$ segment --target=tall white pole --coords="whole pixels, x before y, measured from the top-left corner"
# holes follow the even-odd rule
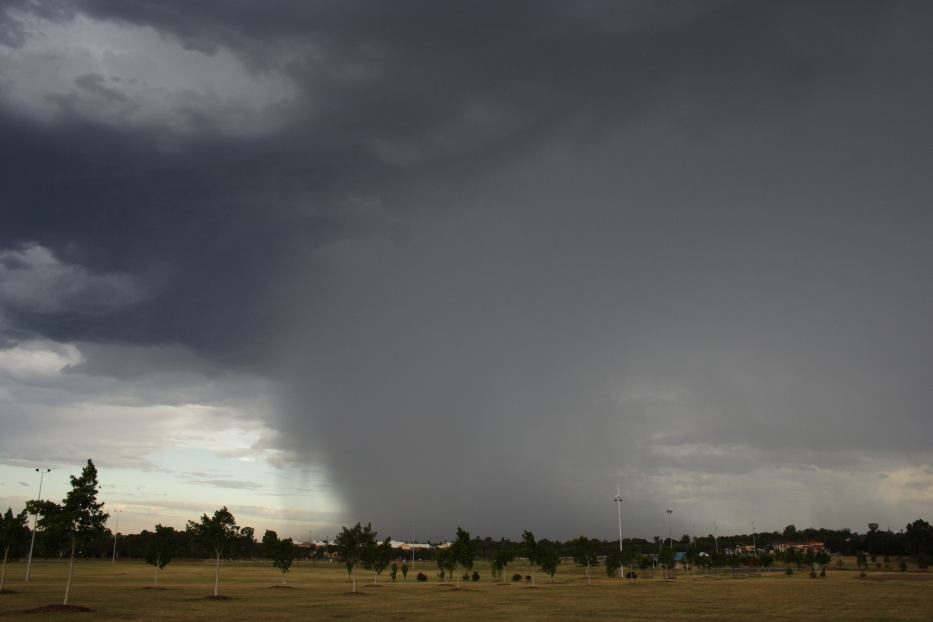
[[[115,564],[116,555],[117,537],[118,530],[119,524],[119,514],[120,514],[119,510],[115,510],[115,517],[114,540],[113,545],[112,564]]]
[[[25,582],[29,581],[32,560],[37,526],[38,510],[34,515],[34,523],[31,538],[26,571]],[[37,501],[41,502],[42,496],[42,486],[45,473],[50,472],[50,468],[43,469],[36,468],[35,471],[40,473],[40,481]]]
[[[412,524],[411,531],[411,538],[412,560],[412,566],[411,564],[412,571],[415,567],[415,556],[414,535],[414,531],[413,526]]]
[[[670,509],[666,510],[668,517],[668,525],[669,537],[670,547],[672,551],[673,549],[673,545],[671,527],[671,517],[672,511],[673,510]]]
[[[715,551],[718,556],[718,526],[716,522],[714,520],[714,539]]]
[[[753,553],[755,558],[757,558],[758,557],[756,540],[756,533],[754,521],[752,521],[752,525],[753,545]]]

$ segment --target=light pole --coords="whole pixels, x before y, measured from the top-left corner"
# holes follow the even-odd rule
[[[38,512],[38,507],[34,517],[34,524],[32,532],[26,571],[25,582],[29,581],[35,539],[37,526]],[[41,493],[44,476],[45,473],[51,472],[51,468],[41,469],[36,467],[35,471],[40,473],[40,481],[37,501],[41,502],[42,497]]]
[[[624,579],[624,565],[621,561],[622,546],[622,527],[621,514],[622,494],[620,485],[617,484],[617,494],[614,498],[614,502],[617,504],[618,514],[619,547],[620,555],[620,579]]]
[[[672,551],[673,549],[673,545],[671,527],[671,518],[672,510],[667,508],[666,512],[668,517],[668,525],[669,537],[670,547]]]
[[[755,558],[759,557],[758,556],[756,540],[756,533],[754,521],[752,521],[752,525],[753,545],[753,553]]]
[[[114,540],[113,545],[112,564],[115,564],[116,555],[117,537],[118,530],[119,524],[119,519],[120,511],[115,509],[115,517]]]
[[[718,556],[718,526],[716,522],[714,520],[713,526],[714,524],[714,538],[715,552]]]

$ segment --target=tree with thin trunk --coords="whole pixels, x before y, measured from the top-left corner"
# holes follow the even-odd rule
[[[538,546],[534,535],[531,531],[524,530],[522,535],[523,547],[523,551],[531,567],[531,571],[532,585],[535,585],[535,576],[534,571],[538,557]]]
[[[353,528],[342,527],[342,532],[336,536],[335,543],[336,547],[343,561],[349,577],[352,583],[352,592],[356,593],[356,585],[354,571],[355,565],[361,562],[364,553],[375,541],[376,533],[372,530],[371,523],[364,527],[358,522]]]
[[[614,548],[606,555],[605,562],[606,571],[609,578],[614,577],[616,573],[621,571],[623,562],[622,552]]]
[[[296,556],[295,544],[291,538],[284,539],[280,539],[275,531],[267,530],[264,535],[262,541],[264,553],[267,558],[271,559],[274,567],[280,570],[281,574],[281,585],[287,585],[286,576]]]
[[[70,482],[72,487],[61,504],[48,501],[30,501],[27,505],[27,509],[30,513],[42,515],[37,525],[50,537],[66,543],[70,550],[68,571],[63,603],[67,607],[73,575],[74,566],[78,545],[104,533],[104,527],[109,515],[102,511],[104,504],[97,501],[99,486],[96,468],[90,458],[79,476],[70,476]]]
[[[455,540],[450,547],[449,552],[456,565],[465,572],[469,573],[473,568],[475,556],[475,548],[468,532],[458,526]],[[461,573],[457,570],[456,575],[456,587],[460,589],[460,577]]]
[[[557,549],[550,545],[538,545],[537,560],[540,567],[549,577],[549,582],[553,583],[553,578],[556,572],[557,567],[560,563],[560,556]]]
[[[3,551],[3,555],[2,570],[0,570],[0,592],[3,592],[3,588],[7,563],[10,551],[15,546],[25,540],[27,525],[27,512],[25,509],[15,516],[9,507],[5,514],[0,515],[0,547]]]
[[[175,529],[169,526],[164,526],[157,524],[150,535],[148,544],[145,551],[144,558],[145,562],[155,567],[154,588],[158,589],[159,573],[171,561],[174,551],[174,543]]]
[[[364,568],[373,571],[373,584],[375,585],[377,581],[377,577],[387,568],[391,561],[392,556],[391,537],[386,537],[381,543],[375,540],[375,532],[373,532],[373,539],[367,542],[362,555],[362,561]]]
[[[239,538],[240,532],[235,519],[225,506],[214,512],[212,518],[203,513],[199,522],[188,521],[187,530],[189,534],[209,548],[213,552],[215,559],[215,579],[213,597],[217,598],[219,594],[220,562],[222,556]]]
[[[439,575],[442,583],[446,583],[446,578],[453,575],[457,566],[457,563],[451,552],[450,548],[437,550],[435,558],[436,564],[439,570]]]
[[[581,536],[571,541],[572,556],[575,562],[580,565],[585,566],[586,570],[586,577],[588,585],[591,584],[590,566],[598,564],[599,542],[594,539],[590,539],[585,536]]]
[[[491,563],[492,571],[492,575],[501,583],[506,566],[514,561],[514,552],[509,549],[499,549],[495,553]]]

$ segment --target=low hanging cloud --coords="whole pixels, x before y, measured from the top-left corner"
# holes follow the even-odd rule
[[[61,262],[51,250],[40,245],[32,243],[16,248],[0,250],[0,309],[42,314],[65,312],[86,313],[104,312],[140,302],[146,297],[140,285],[132,276],[124,274],[101,274],[93,273],[78,265],[71,265]]]

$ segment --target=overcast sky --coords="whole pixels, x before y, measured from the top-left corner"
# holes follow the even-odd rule
[[[927,2],[787,1],[409,2],[6,0],[0,13],[0,504],[18,507],[36,494],[38,465],[53,468],[43,492],[59,499],[84,459],[99,464],[107,508],[121,511],[121,530],[175,524],[228,504],[243,523],[301,538],[332,536],[340,523],[372,521],[381,535],[442,539],[460,525],[477,535],[516,537],[526,528],[543,537],[614,536],[616,484],[623,486],[625,532],[636,537],[666,533],[666,509],[673,509],[673,532],[722,533],[809,526],[898,529],[917,517],[933,518],[933,78],[933,5]]]

